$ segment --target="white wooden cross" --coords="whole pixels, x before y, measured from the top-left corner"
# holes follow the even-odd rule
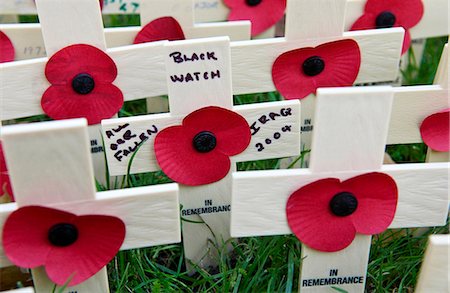
[[[114,61],[118,70],[118,76],[113,83],[121,90],[126,101],[165,94],[167,89],[164,73],[163,42],[143,44],[106,50],[101,14],[97,0],[37,0],[39,16],[47,53],[49,57],[64,47],[74,44],[89,44],[105,51]],[[44,113],[41,107],[41,96],[50,85],[44,74],[47,58],[34,59],[0,64],[0,116],[1,120],[15,119]],[[92,144],[92,148],[97,179],[104,183],[105,177],[105,163],[100,132],[97,127],[90,127]]]
[[[215,183],[198,186],[180,186],[180,200],[183,207],[181,217],[194,222],[204,221],[206,225],[183,222],[183,234],[185,254],[187,259],[203,267],[217,264],[217,246],[221,249],[223,242],[229,239],[230,193],[231,195],[230,174],[235,168],[235,162],[277,158],[298,155],[300,144],[299,133],[300,105],[299,101],[264,103],[251,105],[233,106],[231,83],[230,56],[229,41],[226,37],[209,39],[171,42],[166,44],[165,51],[169,92],[170,113],[105,120],[102,125],[110,175],[125,175],[132,155],[136,154],[132,163],[130,173],[141,173],[159,170],[154,153],[153,145],[156,134],[167,126],[179,125],[184,117],[195,110],[209,106],[218,106],[235,111],[247,120],[252,134],[250,145],[244,152],[231,158],[232,166],[230,172],[225,178]],[[225,212],[220,211],[196,215],[195,210],[209,207],[225,207]],[[186,78],[186,82],[177,82],[175,76],[181,78],[182,74]],[[194,56],[209,56],[213,57],[200,60]],[[188,74],[194,79],[188,82]],[[123,139],[127,131],[128,140]],[[140,144],[137,153],[134,152]],[[190,62],[189,59],[198,59]]]
[[[194,23],[194,4],[193,0],[170,0],[166,1],[156,0],[141,0],[140,9],[141,26],[136,26],[116,28],[109,28],[105,29],[105,34],[106,46],[109,48],[131,45],[139,31],[147,24],[156,19],[161,17],[170,16],[176,19],[180,24],[187,39],[218,36],[229,36],[232,41],[245,40],[250,39],[250,21],[238,21],[214,23],[204,23],[198,24]],[[9,38],[14,46],[16,54],[16,60],[20,60],[43,57],[46,57],[45,47],[40,24],[0,24],[0,31],[4,32]]]
[[[361,53],[361,66],[355,84],[396,80],[398,73],[399,63],[404,33],[403,28],[395,28],[380,30],[373,30],[344,32],[344,25],[347,0],[287,0],[285,37],[273,39],[235,42],[232,45],[233,94],[242,94],[275,91],[276,89],[272,79],[272,66],[277,57],[286,52],[298,48],[313,47],[333,41],[345,39],[353,39],[358,43]],[[302,99],[302,144],[309,146],[313,121],[314,95]]]
[[[420,132],[420,126],[423,120],[428,116],[446,109],[450,108],[449,93],[449,84],[448,73],[450,69],[449,62],[449,53],[448,44],[444,48],[435,80],[433,85],[394,87],[394,99],[387,141],[387,145],[402,144],[419,143],[423,142]],[[449,152],[438,152],[430,150],[429,148],[427,162],[444,162],[449,161]]]
[[[416,39],[446,35],[449,33],[448,24],[448,0],[423,0],[424,8],[424,14],[423,18],[419,24],[411,30],[412,39]],[[226,20],[229,10],[225,4],[220,0],[195,0],[195,18],[196,22],[201,22],[222,21]],[[102,12],[105,14],[139,13],[142,9],[141,4],[142,0],[125,0],[121,1],[109,0],[105,0]],[[33,0],[4,0],[0,2],[0,14],[36,14],[36,8]],[[360,15],[362,15],[366,0],[347,0],[347,13],[345,19],[345,27],[347,31]]]
[[[385,173],[394,179],[398,188],[398,201],[394,219],[388,228],[397,228],[435,226],[445,225],[448,211],[448,181],[449,163],[382,165],[394,91],[389,87],[368,87],[366,88],[341,88],[319,89],[316,108],[316,127],[314,135],[309,169],[266,171],[252,171],[233,174],[231,233],[232,237],[244,237],[288,234],[292,233],[287,221],[286,204],[291,194],[303,186],[324,178],[336,178],[343,180],[374,171]],[[346,249],[332,253],[319,252],[303,245],[301,273],[299,286],[302,292],[323,292],[333,286],[352,292],[363,292],[371,241],[371,236],[356,234],[356,238]],[[352,277],[357,280],[354,284],[336,285],[325,285],[337,278]]]
[[[444,49],[440,62],[436,75],[435,79],[434,84],[440,85],[445,92],[445,96],[447,97],[447,102],[446,107],[441,108],[440,110],[446,109],[450,108],[449,93],[449,89],[450,81],[449,77],[450,67],[449,63],[450,57],[450,51],[448,43],[447,43]],[[450,152],[441,152],[435,151],[428,147],[428,151],[426,161],[429,162],[450,162]]]
[[[45,122],[37,124],[31,124],[8,126],[2,128],[2,140],[17,203],[0,204],[0,226],[2,227],[9,214],[18,208],[31,205],[39,205],[67,211],[79,215],[100,214],[115,216],[121,219],[126,225],[126,236],[121,250],[181,242],[178,194],[178,184],[170,184],[102,192],[95,193],[95,188],[86,119],[73,119],[69,120]],[[109,292],[106,268],[104,268],[94,276],[77,286],[67,288],[62,292]],[[32,270],[36,292],[52,292],[54,284],[49,281],[43,268],[43,266]],[[12,265],[4,254],[3,246],[0,246],[0,267]]]
[[[440,292],[449,292],[450,288],[450,235],[430,235],[428,245],[424,257],[415,291],[417,293]]]

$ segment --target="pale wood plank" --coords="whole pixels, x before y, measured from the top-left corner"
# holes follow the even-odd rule
[[[344,33],[342,37],[334,37],[292,41],[287,41],[283,38],[279,38],[268,40],[259,40],[234,42],[231,44],[232,64],[233,94],[240,94],[275,91],[276,90],[272,80],[271,71],[272,65],[275,60],[280,54],[290,50],[305,47],[313,47],[328,42],[344,39],[352,39],[359,43],[362,58],[360,71],[357,79],[355,83],[364,83],[395,80],[398,74],[398,65],[403,37],[404,32],[402,28],[390,28],[392,29],[349,32]],[[247,68],[252,68],[251,72]]]
[[[419,293],[436,292],[448,292],[450,287],[450,272],[449,268],[450,258],[450,235],[431,235],[429,238],[429,242],[424,257],[415,292]]]

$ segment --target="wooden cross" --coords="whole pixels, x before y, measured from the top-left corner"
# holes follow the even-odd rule
[[[450,288],[450,274],[449,276],[450,268],[449,264],[450,258],[450,235],[430,235],[428,245],[425,252],[424,259],[421,268],[415,292],[419,293],[436,292],[448,292]]]
[[[101,192],[96,193],[95,188],[86,119],[73,119],[68,120],[9,126],[2,128],[2,141],[17,202],[0,205],[0,226],[3,227],[5,220],[15,210],[21,207],[32,205],[39,205],[67,211],[80,215],[93,214],[117,216],[126,224],[126,238],[121,248],[122,250],[181,242],[178,194],[178,184],[171,184]],[[81,285],[65,288],[63,292],[109,292],[106,267]],[[32,270],[36,292],[52,292],[53,284],[48,279],[42,266]],[[0,267],[12,265],[4,254],[3,246],[0,246]]]
[[[446,93],[447,101],[446,107],[439,109],[441,110],[450,108],[450,103],[448,99],[449,95],[449,88],[450,81],[449,77],[450,67],[449,63],[450,57],[450,51],[448,43],[447,43],[444,49],[437,72],[434,83],[436,85],[440,85],[445,93]],[[428,151],[426,161],[429,162],[450,162],[450,152],[441,152],[435,151],[428,147]]]
[[[250,39],[250,21],[240,21],[194,24],[194,4],[193,0],[170,0],[166,1],[154,0],[142,0],[140,6],[141,26],[136,26],[116,28],[107,28],[104,33],[107,47],[111,48],[129,45],[133,44],[134,39],[138,33],[145,25],[158,18],[168,16],[175,18],[183,29],[184,35],[188,39],[218,36],[229,36],[232,41],[246,40]],[[46,57],[45,45],[42,35],[41,24],[0,24],[0,31],[4,32],[9,38],[14,46],[16,54],[16,60],[21,60],[35,58]]]
[[[420,132],[420,126],[423,120],[428,116],[448,108],[450,108],[449,93],[449,86],[448,73],[450,69],[449,64],[449,52],[447,43],[444,49],[433,85],[394,87],[394,99],[391,118],[387,140],[387,145],[418,143],[423,142]],[[449,152],[437,152],[430,149],[428,153],[428,162],[444,162],[449,161]]]
[[[203,267],[217,264],[217,245],[221,249],[223,242],[229,239],[230,195],[231,191],[230,174],[235,168],[235,162],[277,158],[298,155],[300,146],[299,133],[300,105],[299,101],[276,102],[237,106],[233,106],[231,82],[229,39],[223,38],[171,42],[167,44],[165,53],[169,93],[170,113],[105,120],[102,123],[106,152],[110,174],[115,175],[126,174],[131,157],[135,154],[130,170],[130,174],[156,171],[160,169],[156,161],[153,145],[156,134],[168,126],[179,125],[186,115],[198,109],[209,106],[218,106],[235,111],[247,120],[252,134],[250,145],[244,152],[231,158],[232,166],[230,172],[225,178],[215,183],[198,186],[180,186],[180,200],[183,207],[181,216],[191,222],[183,221],[183,235],[185,254],[187,259]],[[196,210],[210,207],[221,207],[211,212],[196,214]],[[206,225],[192,223],[204,221]],[[202,59],[198,56],[211,56]],[[181,82],[180,78],[185,78],[185,82]]]
[[[316,127],[312,145],[310,169],[242,172],[233,174],[231,233],[232,237],[246,237],[288,234],[292,233],[287,221],[286,204],[291,194],[300,188],[323,178],[336,178],[343,180],[375,171],[387,174],[394,179],[398,188],[398,201],[394,219],[388,228],[398,228],[436,226],[445,225],[448,211],[448,179],[449,163],[382,165],[394,91],[389,87],[367,87],[365,88],[341,88],[319,89],[316,108]],[[301,274],[299,286],[302,292],[321,292],[334,286],[350,292],[363,292],[371,241],[371,236],[356,234],[356,238],[347,248],[333,253],[319,252],[303,244]],[[353,279],[352,284],[337,285],[337,278]]]
[[[419,24],[411,30],[412,38],[415,39],[447,35],[449,33],[448,24],[448,4],[447,0],[423,0],[425,11],[423,18]],[[219,0],[195,0],[195,18],[197,22],[202,22],[221,21],[226,20],[229,12],[228,8]],[[142,9],[141,4],[142,0],[126,0],[122,1],[108,0],[104,0],[103,14],[117,14],[138,13]],[[33,0],[24,0],[20,1],[10,0],[4,0],[0,2],[0,14],[36,14],[36,8]],[[347,0],[347,13],[345,19],[345,28],[349,29],[356,20],[362,14],[366,0]]]
[[[285,37],[273,39],[235,42],[232,45],[233,94],[241,94],[276,91],[272,78],[272,66],[277,57],[286,52],[297,48],[313,47],[333,41],[345,39],[353,39],[358,43],[361,54],[361,66],[355,84],[396,80],[404,34],[403,28],[394,28],[382,30],[373,30],[344,32],[344,26],[347,0],[287,0]],[[309,147],[313,126],[313,112],[315,99],[313,95],[302,99],[302,143]]]
[[[105,51],[114,61],[118,70],[118,76],[113,83],[121,90],[126,101],[164,94],[168,91],[164,75],[165,70],[163,56],[163,42],[145,44],[106,50],[101,14],[97,0],[69,0],[65,1],[53,0],[36,0],[47,54],[51,56],[62,48],[74,44],[89,44]],[[42,114],[41,97],[50,84],[44,74],[47,58],[34,59],[0,64],[0,93],[1,109],[0,116],[1,120],[14,119]],[[102,141],[98,127],[90,127],[90,129],[96,178],[103,183],[105,179],[105,165]]]

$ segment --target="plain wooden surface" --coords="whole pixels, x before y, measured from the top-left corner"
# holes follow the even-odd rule
[[[428,246],[425,253],[415,292],[417,293],[440,292],[449,292],[450,288],[450,235],[431,235],[429,238]]]

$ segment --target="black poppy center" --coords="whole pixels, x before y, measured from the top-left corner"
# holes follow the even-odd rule
[[[384,11],[377,16],[376,21],[376,27],[377,29],[384,28],[389,28],[393,27],[396,21],[396,18],[394,14],[388,11]]]
[[[63,247],[68,246],[72,244],[77,240],[78,236],[78,230],[74,225],[66,223],[60,223],[51,227],[48,232],[48,239],[50,243],[56,246]]]
[[[306,59],[303,63],[302,68],[304,73],[309,76],[315,76],[319,74],[323,71],[325,67],[325,63],[324,61],[321,57],[317,56],[313,56]]]
[[[330,202],[330,209],[334,215],[342,217],[350,215],[357,209],[358,202],[356,198],[352,193],[348,192],[342,192],[335,195]]]
[[[72,87],[74,91],[80,94],[85,95],[89,93],[94,89],[95,85],[94,78],[93,80],[92,76],[86,73],[81,73],[74,77],[72,81]]]
[[[259,5],[262,1],[263,0],[246,0],[246,4],[249,6],[255,6]]]
[[[195,136],[193,140],[193,145],[196,150],[201,153],[204,153],[212,151],[216,146],[217,142],[216,138],[213,133],[206,131],[202,131]]]

